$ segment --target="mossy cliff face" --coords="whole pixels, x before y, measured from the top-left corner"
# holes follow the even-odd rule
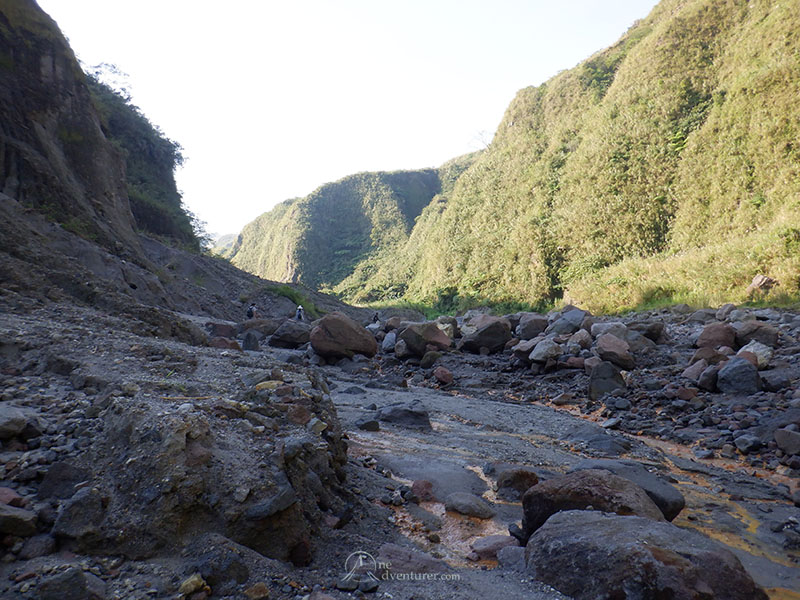
[[[139,244],[133,230],[133,221],[124,182],[124,168],[121,158],[104,136],[81,70],[66,41],[54,22],[31,0],[0,0],[0,174],[0,192],[46,215],[66,228],[110,248],[126,247],[133,254],[138,253]]]
[[[636,23],[616,44],[537,87],[522,89],[511,103],[490,147],[447,189],[443,189],[420,214],[410,235],[389,252],[373,252],[366,261],[338,261],[336,252],[311,283],[325,281],[325,273],[336,273],[337,290],[351,300],[402,299],[427,302],[522,302],[533,304],[563,297],[595,310],[613,310],[668,301],[707,303],[744,300],[747,283],[760,272],[780,280],[779,291],[796,296],[800,291],[800,104],[800,3],[775,0],[663,0],[646,18]],[[316,236],[316,206],[307,202],[304,233],[287,242],[280,231],[262,235],[272,241],[273,278],[290,278],[307,273],[307,254],[297,251],[300,239]],[[325,232],[346,226],[347,213],[331,212]],[[253,231],[246,230],[239,250],[246,253]],[[285,205],[273,215],[291,212]]]
[[[433,299],[451,285],[461,295],[497,300],[555,298],[564,293],[572,300],[605,311],[662,299],[739,300],[752,276],[765,271],[781,279],[784,292],[798,293],[797,234],[800,223],[800,184],[797,142],[800,137],[797,98],[800,91],[800,4],[763,1],[664,0],[615,45],[536,88],[522,90],[510,106],[489,150],[462,176],[440,214],[421,219],[417,226],[431,229],[423,241],[422,260],[408,285],[411,297]]]

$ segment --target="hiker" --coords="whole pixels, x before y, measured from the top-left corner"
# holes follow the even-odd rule
[[[302,306],[303,305],[298,305],[296,311],[294,319],[298,321],[303,321],[304,319],[304,310]]]
[[[372,322],[375,323],[379,323],[379,316],[378,312],[376,312],[373,317]]]
[[[257,316],[257,309],[255,303],[251,303],[251,304],[248,308],[246,313],[247,319],[255,319]]]

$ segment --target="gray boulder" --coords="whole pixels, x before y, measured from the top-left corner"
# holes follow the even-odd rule
[[[536,344],[536,345],[528,357],[531,362],[547,362],[548,359],[556,359],[563,354],[564,351],[561,345],[551,339],[547,338]]]
[[[596,400],[600,398],[604,395],[619,390],[626,390],[627,386],[618,368],[614,366],[611,362],[603,361],[592,368],[589,380],[589,389],[588,394],[591,400]]]
[[[25,414],[19,409],[7,403],[0,403],[0,440],[5,440],[15,437],[23,431],[26,425],[28,420]]]
[[[545,331],[548,334],[552,333],[557,335],[566,334],[573,334],[580,328],[583,321],[588,314],[587,312],[576,308],[572,308],[563,312]]]
[[[730,600],[767,600],[767,595],[754,582],[734,554],[696,531],[681,529],[671,524],[634,516],[622,516],[591,511],[567,511],[552,516],[530,539],[526,548],[526,568],[531,575],[577,600],[589,600],[617,598],[652,600],[663,598],[684,599],[715,598]]]
[[[545,331],[548,326],[548,321],[546,317],[537,313],[523,313],[520,318],[519,323],[515,331],[517,337],[522,340],[528,340],[534,338]]]
[[[717,386],[719,390],[724,393],[741,394],[752,394],[761,390],[761,380],[758,373],[757,367],[747,360],[740,357],[733,357],[719,369],[717,376]]]
[[[393,404],[383,407],[376,412],[376,420],[414,429],[427,430],[432,429],[427,409],[420,402],[403,402]]]
[[[511,331],[509,322],[505,318],[484,316],[480,320],[480,325],[476,331],[465,336],[461,340],[458,346],[460,350],[476,353],[480,352],[482,348],[486,348],[491,353],[497,352],[503,349],[505,345],[511,338]]]

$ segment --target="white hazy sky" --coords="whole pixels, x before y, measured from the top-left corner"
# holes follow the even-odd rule
[[[233,233],[281,200],[307,195],[322,184],[359,172],[434,167],[489,143],[505,111],[519,88],[539,84],[616,41],[635,20],[645,17],[658,0],[226,0],[37,0],[57,22],[84,64],[112,63],[128,74],[134,103],[172,139],[182,144],[187,161],[176,177],[187,207],[203,220],[211,234]]]

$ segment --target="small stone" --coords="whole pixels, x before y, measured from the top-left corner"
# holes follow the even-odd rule
[[[307,425],[307,429],[315,433],[320,433],[325,430],[329,426],[325,422],[315,417],[309,421]]]
[[[250,492],[250,488],[246,486],[238,486],[234,491],[233,497],[236,501],[240,503],[244,502],[247,498]]]
[[[270,594],[269,588],[267,587],[266,583],[262,582],[258,582],[246,589],[244,593],[249,600],[265,600],[269,598]]]
[[[485,500],[473,494],[465,492],[454,492],[447,496],[445,500],[445,506],[446,510],[453,511],[469,516],[473,516],[483,519],[488,519],[494,517],[496,512]]]
[[[202,590],[208,586],[205,581],[199,573],[195,573],[190,577],[182,582],[178,591],[182,596],[188,596],[194,593]]]
[[[360,430],[375,432],[380,430],[379,421],[373,418],[363,417],[356,421],[356,425]]]
[[[447,385],[451,384],[454,380],[454,376],[449,370],[444,367],[440,365],[434,369],[433,374],[437,381],[443,385]]]
[[[23,537],[27,537],[36,533],[36,514],[30,511],[3,504],[0,504],[0,533],[13,535]]]
[[[737,438],[734,442],[737,449],[743,454],[748,454],[757,450],[760,448],[762,444],[759,438],[750,434],[745,434]]]
[[[566,392],[564,392],[553,398],[552,403],[557,406],[561,406],[574,403],[574,394]]]
[[[0,504],[5,504],[13,507],[22,508],[24,505],[24,499],[13,489],[6,487],[0,487]]]

